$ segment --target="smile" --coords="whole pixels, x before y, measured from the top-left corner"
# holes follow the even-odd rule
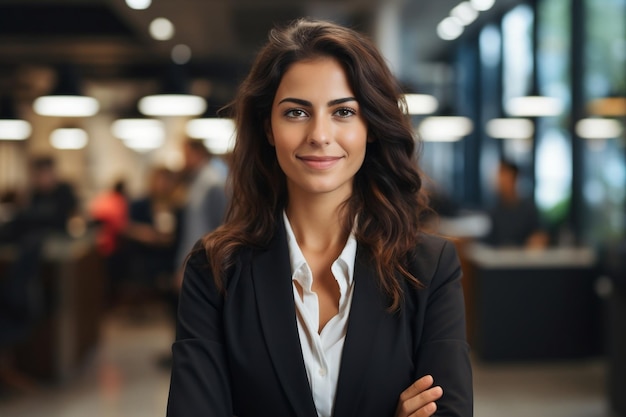
[[[342,157],[326,156],[297,156],[297,158],[304,163],[307,167],[318,170],[322,170],[327,169],[333,167],[336,163],[342,159]]]

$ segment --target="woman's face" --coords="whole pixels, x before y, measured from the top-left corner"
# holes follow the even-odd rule
[[[270,120],[267,130],[268,139],[275,148],[279,164],[286,176],[290,198],[297,196],[303,197],[307,194],[325,194],[335,196],[341,201],[347,199],[352,192],[353,179],[364,160],[367,141],[367,126],[342,66],[334,58],[323,57],[295,63],[285,73],[279,85],[273,102]]]

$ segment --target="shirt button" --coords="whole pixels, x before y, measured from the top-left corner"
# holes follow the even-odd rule
[[[321,377],[325,377],[327,373],[327,370],[324,368],[320,368],[318,372]]]

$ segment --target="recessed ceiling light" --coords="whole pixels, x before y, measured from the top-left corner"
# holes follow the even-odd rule
[[[184,65],[190,61],[192,54],[191,50],[188,45],[182,44],[178,44],[173,47],[171,53],[171,57],[173,62],[180,65]]]
[[[439,23],[437,27],[437,33],[440,38],[444,40],[453,40],[459,37],[463,32],[463,26],[459,19],[455,17],[448,16]]]
[[[483,12],[481,11],[486,11],[492,8],[495,3],[495,0],[470,0],[470,2],[473,8],[478,11]]]
[[[127,6],[133,9],[138,10],[142,10],[146,9],[151,5],[152,1],[150,0],[126,0],[126,2]]]
[[[171,21],[166,18],[160,17],[153,20],[150,24],[149,30],[152,37],[157,40],[165,41],[171,39],[174,35],[175,30],[173,25]]]
[[[475,21],[479,14],[477,10],[467,1],[463,1],[451,10],[450,15],[459,19],[462,23],[462,24],[466,26],[470,24]]]

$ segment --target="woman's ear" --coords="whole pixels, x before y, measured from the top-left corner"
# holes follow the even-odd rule
[[[268,141],[271,146],[275,146],[273,134],[270,121],[268,120],[266,120],[264,124],[264,128]]]

